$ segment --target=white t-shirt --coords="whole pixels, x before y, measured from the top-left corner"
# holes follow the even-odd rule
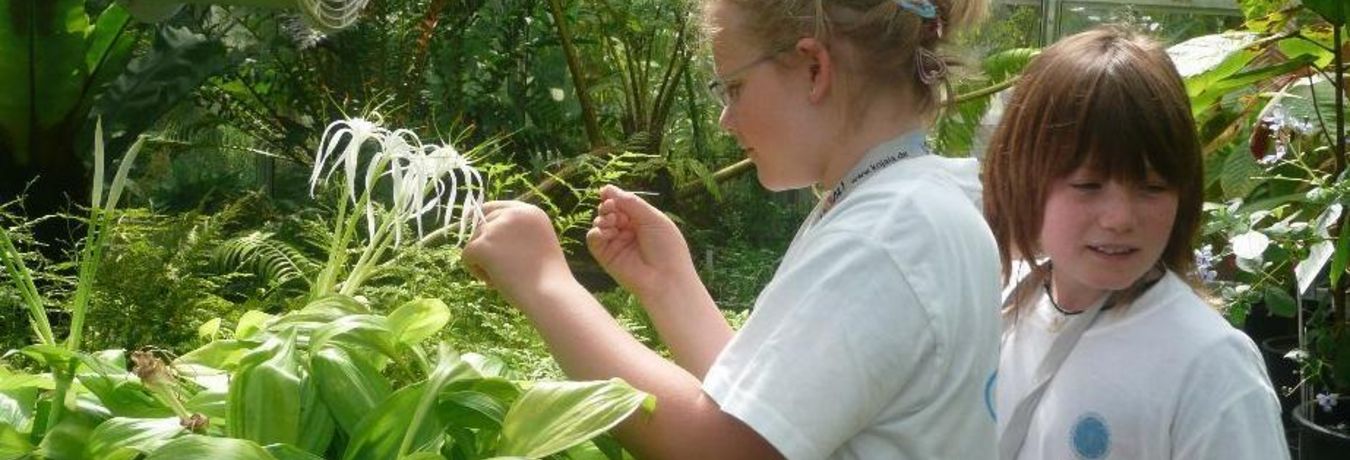
[[[836,203],[817,223],[814,212],[792,243],[772,280],[759,296],[749,320],[718,357],[702,386],[721,408],[754,429],[788,459],[990,459],[996,455],[991,383],[997,363],[999,272],[995,243],[978,206],[978,163],[929,155],[902,160],[879,170]],[[883,144],[872,150],[859,165],[896,148],[921,148],[922,133]]]
[[[1279,416],[1279,405],[1258,351],[1249,337],[1232,327],[1175,274],[1170,272],[1132,303],[1105,310],[1081,338],[1051,382],[1033,416],[1018,459],[1175,459],[1270,460],[1290,458]],[[1041,288],[1028,305],[1005,333],[996,386],[1000,433],[1017,403],[1031,390],[1033,375],[1067,317],[1052,306]]]

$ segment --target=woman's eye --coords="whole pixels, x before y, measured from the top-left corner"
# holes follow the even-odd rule
[[[1166,193],[1172,188],[1166,184],[1158,183],[1152,184],[1145,184],[1144,187],[1145,191],[1151,193]]]
[[[1097,182],[1075,182],[1070,184],[1071,187],[1077,190],[1084,191],[1095,191],[1101,189],[1101,183]]]
[[[733,100],[738,98],[742,88],[742,82],[729,82],[726,86],[725,91],[729,98]]]

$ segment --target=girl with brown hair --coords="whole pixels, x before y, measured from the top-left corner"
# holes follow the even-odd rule
[[[1280,423],[1278,403],[1254,343],[1209,306],[1192,287],[1193,242],[1201,214],[1203,178],[1201,150],[1184,85],[1167,54],[1155,41],[1114,25],[1074,35],[1047,48],[1030,63],[1012,97],[985,160],[985,212],[999,245],[1005,280],[1016,281],[1003,307],[1004,329],[996,389],[1002,459],[1276,459],[1289,457]]]
[[[676,361],[670,363],[635,340],[572,278],[545,213],[526,204],[497,202],[485,206],[486,220],[464,251],[465,261],[533,321],[570,377],[584,379],[619,377],[658,397],[655,412],[626,421],[616,432],[623,444],[642,458],[939,459],[991,459],[995,454],[990,385],[997,358],[998,263],[993,239],[979,212],[978,165],[931,154],[924,142],[946,68],[935,48],[984,9],[984,0],[711,0],[704,5],[717,77],[709,87],[724,105],[720,124],[734,135],[756,165],[760,183],[773,191],[818,185],[829,191],[803,224],[742,330],[731,330],[698,277],[680,230],[662,213],[631,193],[607,186],[588,243],[591,252],[613,277],[640,300]]]

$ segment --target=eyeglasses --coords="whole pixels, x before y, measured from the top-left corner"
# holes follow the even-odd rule
[[[772,59],[784,50],[777,50],[766,54],[740,67],[721,76],[714,76],[707,86],[709,93],[725,107],[729,106],[739,95],[740,86],[740,82],[736,80],[742,75],[755,67]]]

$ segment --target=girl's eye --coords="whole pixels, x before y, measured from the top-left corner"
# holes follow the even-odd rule
[[[1170,186],[1164,183],[1149,183],[1143,185],[1144,192],[1153,193],[1165,193],[1171,190]]]
[[[738,98],[740,94],[743,85],[742,82],[737,81],[735,82],[728,82],[726,86],[726,93],[729,99],[734,100]]]
[[[1100,190],[1102,186],[1099,182],[1084,181],[1082,182],[1078,182],[1070,183],[1071,187],[1077,190],[1084,191],[1093,191]]]

